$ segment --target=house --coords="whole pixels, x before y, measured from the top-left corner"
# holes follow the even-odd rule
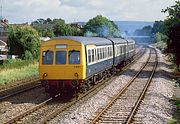
[[[8,37],[8,33],[5,29],[6,25],[7,27],[8,21],[9,20],[1,18],[0,21],[0,60],[5,59],[7,58],[8,46],[7,45]]]
[[[83,23],[78,22],[74,23],[69,24],[73,27],[80,29],[82,29],[85,24]]]
[[[0,40],[6,43],[7,43],[8,37],[8,33],[5,29],[5,28],[8,24],[8,20],[6,19],[2,19],[4,18],[0,19]]]

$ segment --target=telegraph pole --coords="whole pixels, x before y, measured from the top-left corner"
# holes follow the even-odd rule
[[[3,11],[2,13],[3,9],[3,0],[0,1],[1,2],[0,9],[0,19],[4,18],[3,17]]]

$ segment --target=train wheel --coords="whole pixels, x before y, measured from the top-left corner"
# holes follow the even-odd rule
[[[93,85],[96,85],[97,83],[97,76],[95,76],[97,75],[93,76]]]
[[[86,91],[86,86],[83,84],[80,89],[80,93],[85,93]]]

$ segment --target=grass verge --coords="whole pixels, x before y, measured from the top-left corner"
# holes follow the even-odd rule
[[[20,68],[4,69],[1,71],[0,72],[0,85],[2,85],[13,82],[19,80],[29,77],[33,76],[37,76],[38,74],[38,64],[36,63],[34,64],[30,64],[26,66]]]
[[[177,120],[173,118],[169,119],[170,120],[166,123],[169,124],[178,124]]]
[[[174,104],[176,107],[176,108],[173,113],[173,117],[172,118],[168,120],[167,124],[180,124],[180,99],[173,98],[171,101],[173,105]]]

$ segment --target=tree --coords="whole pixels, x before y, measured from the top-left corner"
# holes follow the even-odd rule
[[[64,20],[60,19],[54,19],[53,22],[54,27],[53,25],[53,31],[56,36],[77,36],[82,35],[81,30],[77,28],[73,27],[72,27],[68,24],[66,24]]]
[[[33,60],[34,59],[38,59],[39,54],[39,50],[40,44],[39,34],[36,30],[29,26],[18,27],[16,26],[10,26],[12,27],[8,27],[9,33],[8,39],[9,53],[12,54],[18,55],[19,57],[23,59],[28,58],[32,58],[33,55]],[[30,55],[31,53],[32,55]],[[27,55],[29,56],[26,56]]]
[[[41,37],[50,37],[51,38],[55,36],[53,30],[53,23],[51,19],[50,18],[44,19],[41,18],[37,19],[38,20],[32,22],[31,25],[32,27],[38,31]]]
[[[71,32],[69,30],[69,26],[65,24],[65,21],[61,19],[54,19],[53,22],[54,26],[53,24],[53,31],[56,36],[65,36],[71,34]]]
[[[164,20],[165,32],[165,33],[168,37],[167,44],[168,46],[166,52],[171,53],[174,55],[174,60],[176,64],[178,67],[179,69],[180,61],[180,1],[176,1],[174,6],[168,7],[161,12],[168,13],[168,15],[166,19]]]
[[[78,28],[74,27],[69,24],[66,24],[64,20],[62,19],[55,19],[51,20],[50,18],[45,19],[39,18],[41,19],[37,19],[37,20],[32,22],[31,25],[34,28],[40,33],[40,36],[45,37],[49,37],[51,38],[55,36],[79,36],[81,35],[82,37],[82,30]]]
[[[105,17],[104,17],[100,15],[99,15],[95,17],[94,18],[89,20],[84,27],[84,34],[92,34],[96,36],[103,37],[111,37],[115,36],[116,37],[120,37],[120,32],[116,24],[112,21],[111,21]]]
[[[42,33],[43,33],[42,36],[45,37],[51,37],[49,38],[55,37],[55,35],[53,31],[54,30],[49,29],[45,29]]]
[[[158,48],[164,51],[167,47],[166,40],[167,42],[167,36],[161,33],[157,32],[155,35],[155,38],[157,45]]]
[[[152,32],[154,34],[159,33],[157,32],[162,33],[164,33],[164,22],[160,20],[161,21],[155,21],[153,25]]]
[[[32,22],[31,24],[51,24],[52,22],[53,21],[49,18],[46,19],[40,18],[38,19],[37,20]]]
[[[139,29],[135,30],[134,35],[141,36],[152,36],[152,27],[150,26],[145,26],[141,29]]]

